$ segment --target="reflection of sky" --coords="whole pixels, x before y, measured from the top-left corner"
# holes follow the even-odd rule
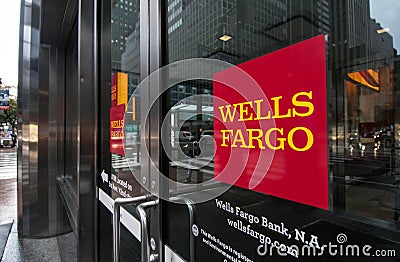
[[[383,28],[387,27],[391,28],[389,34],[393,36],[394,42],[394,46],[400,54],[400,0],[370,0],[371,13],[371,17],[376,19],[380,23]]]

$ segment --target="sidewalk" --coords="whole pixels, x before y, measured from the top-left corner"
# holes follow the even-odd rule
[[[37,239],[19,238],[18,235],[16,223],[14,223],[8,238],[7,243],[1,262],[48,262],[60,262],[62,261],[59,253],[57,241],[57,237],[48,238],[44,239]]]
[[[16,219],[17,211],[17,153],[16,149],[10,149],[0,149],[0,206],[1,210],[0,215],[0,225],[8,223],[12,223],[12,221]]]
[[[2,148],[0,151],[0,210],[1,208],[0,217],[0,261],[7,261],[1,258],[4,257],[4,253],[6,245],[11,229],[14,220],[16,220],[17,210],[17,152],[15,148],[10,149],[8,148]]]
[[[11,229],[12,223],[9,224],[4,224],[0,225],[0,261],[1,259],[2,258],[7,241],[9,234]]]
[[[12,223],[12,221],[16,219],[17,211],[17,179],[15,178],[5,179],[1,179],[0,177],[0,206],[1,210],[0,215],[0,225],[6,224],[8,223]],[[0,175],[1,177],[1,173],[0,171]]]
[[[76,261],[76,248],[72,248],[76,245],[76,240],[73,233],[66,234],[55,237],[39,239],[27,238],[18,237],[17,226],[17,149],[4,148],[0,150],[0,262],[7,262],[65,262]]]

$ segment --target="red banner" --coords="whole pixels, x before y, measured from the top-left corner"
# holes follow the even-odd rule
[[[113,73],[111,81],[111,106],[113,107],[117,106],[117,90],[118,76],[118,72],[114,72],[116,73]]]
[[[124,155],[123,141],[124,137],[124,122],[125,104],[123,104],[113,107],[110,108],[110,152],[115,154]]]
[[[235,68],[224,70],[214,75],[214,131],[217,148],[214,160],[215,179],[229,184],[324,209],[328,209],[328,183],[326,87],[326,62],[325,37],[321,35],[241,64],[238,67],[252,77],[257,83],[242,79]]]

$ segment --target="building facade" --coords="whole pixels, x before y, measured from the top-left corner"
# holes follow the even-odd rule
[[[256,261],[287,259],[341,261],[383,255],[389,261],[397,261],[400,255],[400,192],[399,159],[400,147],[399,80],[398,29],[384,27],[388,20],[384,13],[373,13],[369,0],[166,0],[58,1],[22,0],[19,67],[18,230],[21,237],[40,238],[59,236],[60,255],[67,244],[74,251],[63,259],[85,261]],[[73,236],[64,244],[66,233]]]

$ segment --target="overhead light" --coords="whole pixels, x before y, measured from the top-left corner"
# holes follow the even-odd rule
[[[385,33],[390,31],[390,30],[387,26],[386,28],[378,29],[377,32],[379,34]]]
[[[219,40],[221,40],[225,42],[230,41],[228,40],[232,39],[232,36],[226,34],[222,35],[220,38],[219,36]]]

